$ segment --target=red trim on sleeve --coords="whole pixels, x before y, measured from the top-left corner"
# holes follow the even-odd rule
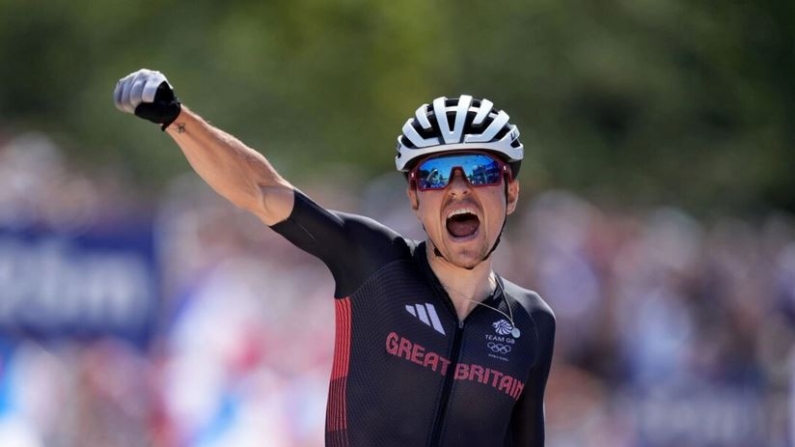
[[[336,333],[334,357],[331,376],[326,422],[327,442],[330,446],[348,446],[347,431],[347,401],[346,388],[350,362],[351,328],[351,308],[350,297],[335,300]]]

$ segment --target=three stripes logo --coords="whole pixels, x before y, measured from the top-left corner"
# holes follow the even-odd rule
[[[406,311],[426,325],[433,328],[434,330],[443,335],[447,335],[446,334],[433,305],[428,303],[423,304],[407,305],[405,307]]]

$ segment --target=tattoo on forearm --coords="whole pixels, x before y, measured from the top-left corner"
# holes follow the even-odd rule
[[[183,123],[177,123],[177,132],[181,134],[185,132],[185,124]]]

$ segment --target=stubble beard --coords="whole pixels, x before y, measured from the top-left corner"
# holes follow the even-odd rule
[[[449,250],[447,254],[442,253],[442,256],[445,261],[453,266],[467,270],[472,270],[479,266],[483,262],[484,262],[489,249],[489,248],[485,246],[483,247],[479,247],[475,250],[469,249],[465,249],[458,252]],[[437,245],[431,241],[434,246],[438,249]]]

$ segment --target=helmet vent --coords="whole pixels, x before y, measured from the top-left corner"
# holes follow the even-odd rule
[[[441,97],[419,107],[413,116],[403,125],[403,131],[397,138],[397,146],[396,167],[401,171],[407,171],[412,162],[427,155],[451,151],[482,150],[494,153],[510,163],[519,163],[523,157],[523,146],[519,140],[519,133],[515,125],[509,124],[509,116],[504,112],[494,107],[493,103],[487,99],[475,99],[467,94],[456,98]]]

